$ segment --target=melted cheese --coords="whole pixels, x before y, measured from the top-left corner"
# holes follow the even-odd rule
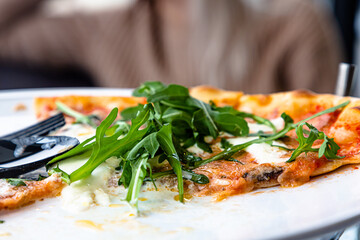
[[[205,153],[205,151],[197,146],[197,144],[196,144],[192,146],[188,148],[187,147],[187,151],[188,151],[197,155],[201,155]]]
[[[97,204],[103,206],[108,206],[110,203],[110,198],[108,192],[108,183],[109,179],[114,175],[115,169],[118,165],[120,160],[114,157],[107,160],[94,170],[90,176],[84,179],[75,182],[68,186],[64,188],[61,195],[62,199],[63,205],[66,209],[79,211],[88,209],[91,205]],[[84,163],[85,163],[86,159],[76,159],[72,158],[61,162],[60,168],[69,174],[78,168]]]
[[[72,211],[80,211],[88,209],[91,205],[97,205],[108,206],[110,203],[110,197],[108,193],[108,180],[114,175],[115,169],[118,165],[120,160],[115,157],[110,158],[95,169],[90,176],[85,179],[79,180],[64,188],[61,195],[63,206],[66,209]],[[61,130],[62,131],[55,134],[58,134],[77,137],[81,142],[91,137],[95,134],[95,129],[82,124],[72,124]],[[88,154],[82,154],[60,162],[58,167],[69,174],[70,174],[84,164],[88,160],[89,156]]]
[[[253,156],[258,164],[269,163],[279,163],[284,162],[288,159],[285,157],[288,152],[277,147],[273,147],[268,144],[264,143],[261,143],[257,144],[253,144],[246,148],[245,150]],[[228,139],[228,140],[231,144],[236,145],[244,143],[252,140],[258,138],[256,137],[239,137],[237,138]],[[281,146],[286,147],[283,143],[278,141],[274,141],[272,144]]]
[[[14,195],[16,192],[14,191],[12,186],[4,179],[0,179],[0,198],[3,198]]]
[[[64,188],[61,196],[64,208],[73,211],[80,211],[85,210],[94,205],[109,206],[112,202],[111,195],[120,195],[124,194],[123,188],[110,189],[108,185],[108,181],[115,174],[115,169],[118,165],[120,160],[114,157],[112,157],[96,168],[88,178],[77,181]],[[259,144],[254,144],[245,149],[252,155],[259,164],[266,163],[275,163],[284,162],[286,159],[282,156],[288,152],[264,143]],[[83,165],[87,160],[90,155],[80,155],[60,162],[59,166],[61,169],[69,174],[71,173]],[[60,134],[79,137],[82,141],[92,136],[95,132],[90,129],[84,128],[84,126],[75,124],[70,126]],[[228,139],[231,144],[235,145],[247,142],[258,137],[234,137],[228,134],[222,134],[232,138]],[[273,130],[269,127],[262,125],[253,123],[249,123],[250,132],[256,132],[261,131],[268,132]],[[186,150],[199,155],[201,155],[205,152],[196,145],[195,145]],[[283,123],[282,119],[276,119],[272,121],[277,128],[281,130]],[[230,183],[226,180],[220,180],[219,184],[224,186]],[[283,143],[275,141],[273,144],[285,146]],[[205,140],[210,143],[213,139],[209,137]]]
[[[266,132],[270,132],[274,131],[268,126],[262,124],[252,123],[248,123],[249,128],[250,132],[251,133],[255,133],[261,131]],[[284,126],[284,122],[282,118],[280,118],[282,117],[270,120],[273,124],[277,130],[281,130]]]

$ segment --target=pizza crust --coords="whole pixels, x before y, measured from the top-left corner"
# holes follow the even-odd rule
[[[316,94],[306,90],[299,90],[297,91],[285,92],[266,95],[245,95],[241,94],[237,103],[233,103],[234,108],[240,111],[250,112],[262,117],[273,119],[279,117],[283,111],[289,115],[297,122],[318,112],[335,106],[349,100],[352,102],[341,110],[339,110],[332,114],[325,114],[309,122],[326,133],[329,137],[334,138],[335,142],[341,147],[339,154],[346,157],[342,159],[332,160],[325,160],[320,161],[316,156],[310,156],[304,157],[304,160],[297,159],[293,165],[296,171],[292,171],[291,176],[280,176],[277,183],[283,186],[296,186],[308,181],[310,176],[315,176],[331,172],[344,165],[360,163],[360,100],[348,97],[340,97],[328,94]],[[235,95],[233,92],[226,96],[226,91],[211,89],[207,87],[200,86],[191,90],[191,95],[204,101],[211,99],[217,99],[221,102],[224,99],[230,98]],[[293,131],[288,134],[294,138],[295,134]],[[259,187],[266,187],[269,183],[265,183]],[[299,167],[301,162],[306,167]],[[316,161],[312,165],[311,161]],[[299,166],[297,170],[295,166]],[[296,181],[293,179],[300,179]]]
[[[136,106],[139,104],[146,104],[146,98],[127,97],[109,96],[102,96],[98,97],[94,96],[76,96],[72,95],[70,96],[48,97],[43,97],[35,98],[34,104],[34,108],[36,116],[40,121],[47,118],[54,114],[57,111],[56,102],[61,102],[72,108],[77,111],[86,114],[97,114],[100,118],[104,118],[110,113],[113,108],[117,107],[120,111],[128,107]],[[68,117],[67,120],[71,120]]]
[[[242,165],[236,162],[218,161],[210,163],[195,170],[196,172],[207,175],[211,181],[206,186],[187,182],[187,191],[198,196],[210,195],[215,197],[219,200],[231,195],[247,192],[257,188],[264,188],[279,185],[283,187],[294,187],[308,182],[311,177],[331,172],[344,165],[360,163],[360,100],[353,98],[336,96],[328,94],[317,94],[303,90],[265,95],[245,95],[241,92],[233,92],[221,90],[206,86],[201,86],[190,89],[190,95],[205,102],[213,101],[217,106],[231,106],[240,111],[250,112],[262,117],[273,119],[280,117],[281,113],[285,112],[297,122],[316,113],[349,100],[352,102],[343,109],[330,114],[325,114],[309,122],[319,129],[325,132],[329,137],[334,138],[341,148],[338,154],[345,158],[334,160],[328,160],[324,157],[319,159],[315,153],[303,154],[292,163],[277,163],[253,164],[250,156],[244,157],[239,154],[239,159],[252,164]],[[146,103],[144,98],[76,96],[62,96],[64,97],[40,98],[35,99],[35,110],[37,118],[42,119],[52,115],[56,109],[55,101],[60,101],[72,108],[85,114],[94,113],[100,113],[103,119],[114,107],[118,107],[120,111],[125,108]],[[57,195],[63,186],[56,181],[45,184],[40,182],[39,187],[29,188],[20,192],[18,197],[8,200],[0,199],[0,209],[7,205],[10,208],[19,206],[43,197]],[[49,195],[36,194],[42,186],[49,189]],[[292,144],[296,148],[295,132],[291,131],[287,134],[294,140]]]
[[[20,186],[18,187],[12,186],[4,180],[0,180],[0,189],[7,189],[6,193],[0,194],[0,210],[9,209],[15,209],[41,199],[57,196],[65,185],[61,179],[57,174],[55,174],[41,181],[24,181],[26,184],[26,186]]]

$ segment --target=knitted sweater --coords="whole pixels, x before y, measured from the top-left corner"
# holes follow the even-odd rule
[[[243,91],[247,93],[266,93],[304,88],[319,92],[333,92],[336,78],[338,64],[340,60],[338,41],[330,19],[323,10],[318,8],[308,1],[298,0],[272,0],[262,1],[256,6],[245,1],[240,4],[234,4],[232,11],[234,18],[225,19],[228,24],[218,27],[220,31],[197,42],[192,40],[195,30],[191,27],[175,30],[164,23],[155,0],[139,0],[135,3],[123,8],[106,10],[100,12],[76,13],[63,16],[51,16],[39,10],[44,2],[40,0],[0,0],[0,60],[20,62],[35,65],[58,67],[73,65],[86,69],[94,78],[99,86],[112,87],[135,87],[145,81],[162,81],[166,83],[176,83],[191,86],[207,84],[230,90]],[[209,16],[208,27],[211,31],[211,24],[216,25],[218,19],[229,15]],[[215,39],[224,35],[221,41]],[[192,21],[186,24],[197,25]],[[236,0],[221,0],[230,2]]]

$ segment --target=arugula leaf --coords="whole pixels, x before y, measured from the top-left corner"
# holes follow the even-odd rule
[[[45,179],[49,176],[42,176],[40,173],[37,180],[38,181],[40,181]]]
[[[293,152],[290,158],[287,162],[291,162],[295,160],[301,153],[314,152],[318,150],[312,148],[313,142],[319,138],[319,132],[316,128],[311,125],[307,123],[302,123],[296,128],[296,132],[298,139],[299,145]],[[310,131],[309,135],[306,139],[303,132],[303,127],[305,124],[309,127]]]
[[[192,120],[192,116],[188,113],[186,111],[180,110],[170,107],[168,108],[167,108],[161,117],[163,121],[167,123],[171,123],[171,124],[175,121],[182,121],[186,122],[189,126],[191,126]]]
[[[86,140],[74,148],[63,154],[54,158],[50,161],[47,163],[47,167],[59,161],[67,158],[72,157],[76,155],[82,154],[86,152],[92,151],[93,145],[94,147],[95,142],[91,142],[95,140],[95,136],[92,137]]]
[[[201,184],[207,184],[210,182],[207,176],[206,176],[202,174],[198,174],[188,169],[183,168],[183,170],[182,175],[183,179],[190,180],[196,183]],[[153,174],[152,177],[154,179],[174,174],[174,171],[172,170],[168,170],[166,171],[158,172]],[[151,179],[147,177],[146,179],[145,177],[145,181],[150,181]]]
[[[125,153],[135,145],[139,141],[144,137],[147,132],[147,128],[140,130],[139,129],[142,125],[146,123],[150,116],[151,105],[147,104],[144,107],[143,111],[140,111],[136,118],[132,120],[131,128],[128,133],[125,137],[118,140],[119,134],[116,134],[109,137],[105,137],[105,133],[107,129],[115,119],[118,111],[117,108],[114,108],[107,118],[100,124],[96,131],[96,139],[92,154],[87,162],[83,166],[71,173],[70,178],[72,182],[73,182],[86,177],[90,175],[94,169],[107,159],[113,156],[121,155]]]
[[[192,171],[187,169],[183,169],[183,178],[189,180],[190,180],[196,183],[201,184],[208,184],[210,181],[208,177],[202,174],[198,174]]]
[[[123,170],[120,178],[118,182],[118,186],[119,185],[123,184],[125,188],[129,188],[128,187],[132,178],[132,168],[130,164],[130,161],[123,161]]]
[[[184,188],[182,174],[182,169],[179,157],[176,150],[172,140],[172,137],[171,124],[166,124],[168,125],[164,125],[158,132],[157,135],[157,139],[160,144],[161,147],[165,153],[167,157],[167,159],[176,175],[177,175],[178,185],[179,198],[180,202],[184,202]]]
[[[110,157],[115,156],[123,159],[118,167],[122,169],[122,174],[119,180],[119,185],[123,184],[128,190],[126,198],[130,205],[137,208],[139,191],[144,181],[175,173],[177,177],[180,200],[182,203],[184,191],[183,178],[202,184],[208,183],[209,179],[204,175],[194,173],[192,169],[216,160],[224,160],[240,162],[231,156],[235,153],[244,149],[252,144],[265,143],[271,144],[275,140],[284,137],[290,130],[295,129],[305,138],[304,134],[309,135],[309,139],[302,139],[303,148],[293,151],[294,156],[305,151],[318,151],[320,156],[325,156],[331,158],[337,158],[338,147],[334,141],[321,132],[314,129],[308,131],[302,127],[305,120],[295,124],[289,115],[283,113],[281,116],[285,123],[284,128],[278,132],[271,121],[252,114],[240,112],[230,107],[218,107],[200,101],[191,97],[185,87],[173,84],[167,86],[159,82],[147,82],[134,91],[133,96],[146,97],[149,104],[141,105],[131,108],[125,109],[121,114],[124,120],[131,120],[131,125],[123,121],[114,122],[117,116],[117,109],[115,108],[96,130],[96,135],[65,154],[52,160],[50,164],[78,154],[85,153],[92,154],[85,164],[68,176],[69,181],[73,182],[89,176],[96,167]],[[263,124],[272,128],[273,133],[257,133],[258,138],[245,143],[233,146],[224,139],[220,141],[226,150],[208,159],[202,159],[188,152],[186,148],[196,145],[206,151],[211,152],[211,146],[204,141],[204,137],[209,135],[216,139],[222,130],[235,136],[249,136],[249,130],[248,125],[244,118],[250,118],[258,123]],[[151,168],[166,158],[173,169],[168,171],[153,173]],[[347,102],[316,114],[306,120],[331,112],[345,106]],[[312,149],[311,142],[315,137],[324,141],[319,149]],[[301,124],[301,130],[297,129]]]
[[[249,113],[242,112],[238,112],[236,115],[244,118],[248,118],[252,119],[259,124],[262,124],[267,126],[271,128],[275,134],[277,131],[277,130],[274,124],[269,120],[265,118],[263,118],[259,116]]]
[[[6,222],[4,220],[0,220],[0,224],[2,224]]]
[[[300,121],[296,124],[297,126],[310,120],[322,115],[329,113],[331,113],[337,110],[346,106],[351,102],[349,101],[347,101],[343,103],[333,107],[327,109],[323,111],[317,113],[305,119]]]
[[[9,178],[5,180],[10,184],[10,185],[18,187],[21,186],[27,186],[27,185],[24,181],[23,179]]]
[[[214,121],[211,117],[209,113],[209,112],[202,110],[204,109],[198,109],[193,115],[192,124],[200,135],[207,136],[211,136],[215,139],[219,135],[219,131]]]
[[[209,144],[205,142],[204,137],[206,136],[202,135],[198,135],[195,137],[196,145],[196,146],[200,148],[201,149],[206,152],[211,153],[213,152],[210,145]]]
[[[270,143],[271,148],[272,147],[276,147],[283,150],[289,151],[293,151],[296,149],[290,148],[288,148],[284,146],[274,144]]]
[[[130,120],[136,117],[137,113],[142,110],[144,105],[143,104],[139,104],[138,106],[126,108],[127,109],[122,110],[121,115],[122,119],[126,121]]]
[[[295,149],[290,158],[287,162],[291,162],[295,160],[299,155],[303,153],[313,152],[317,152],[320,159],[324,154],[327,159],[338,159],[342,157],[336,155],[340,147],[335,143],[333,139],[331,139],[317,129],[311,124],[305,122],[300,124],[296,128],[297,139],[300,145]],[[311,148],[316,140],[324,140],[320,148]],[[305,124],[309,129],[308,137],[304,136],[304,130],[303,128]]]
[[[161,105],[168,107],[174,108],[176,109],[180,109],[186,111],[191,112],[195,111],[198,107],[187,104],[186,103],[187,102],[186,100],[184,105],[184,101],[174,100],[162,100],[161,103]]]
[[[161,120],[165,123],[171,123],[172,127],[172,130],[175,137],[180,139],[180,141],[184,142],[189,140],[190,139],[194,138],[194,133],[192,127],[192,117],[188,112],[170,107],[164,111],[164,112],[161,117]],[[194,143],[190,144],[193,145]]]
[[[157,91],[149,96],[147,96],[147,101],[150,103],[158,102],[164,100],[184,100],[189,97],[189,92],[187,88],[179,85],[171,84],[166,87]]]
[[[235,145],[212,157],[211,158],[200,161],[198,161],[194,164],[194,168],[204,165],[213,161],[222,160],[227,160],[232,157],[231,156],[253,144],[256,144],[275,140],[279,138],[284,137],[286,133],[295,128],[295,125],[293,124],[293,120],[290,116],[285,113],[284,112],[281,116],[283,119],[285,124],[283,129],[275,134],[272,135],[268,137],[256,139],[250,141],[242,144],[236,145]]]
[[[127,160],[132,160],[137,158],[141,149],[143,148],[148,152],[152,159],[154,157],[156,153],[159,148],[159,142],[158,142],[156,137],[157,133],[155,132],[154,132],[144,138],[129,151],[126,157]]]
[[[220,131],[223,131],[231,134],[235,136],[247,136],[249,133],[249,128],[247,123],[243,118],[227,113],[220,113],[218,114],[214,114],[214,119]]]
[[[158,191],[158,189],[154,179],[153,176],[152,172],[153,172],[151,164],[148,162],[147,163],[147,167],[149,171],[149,177],[154,186],[156,191]],[[145,182],[145,179],[144,180]]]
[[[132,171],[130,184],[129,184],[127,193],[126,200],[130,205],[138,210],[138,196],[142,185],[147,173],[146,169],[147,163],[148,157],[149,159],[149,154],[147,153],[142,154],[139,159],[130,163],[131,165]]]
[[[71,183],[70,178],[70,176],[65,172],[59,168],[59,165],[56,166],[58,167],[53,168],[50,170],[48,172],[49,175],[55,174],[59,174],[61,178],[65,183],[69,184]]]
[[[187,168],[195,166],[196,162],[202,161],[202,158],[198,157],[193,154],[189,152],[184,151],[181,156],[180,154],[178,155],[180,155],[182,160],[186,165]]]
[[[229,114],[243,118],[248,118],[252,119],[259,124],[262,124],[272,128],[272,129],[274,133],[278,131],[277,130],[273,123],[269,120],[253,114],[244,112],[240,112],[234,109],[233,107],[229,106],[221,107],[217,107],[213,102],[209,103],[211,104],[212,109],[217,111],[221,113],[229,113]]]
[[[327,137],[324,133],[321,132],[320,134],[320,138],[324,139],[324,141],[320,147],[319,150],[319,158],[323,156],[324,154],[327,159],[337,159],[344,158],[344,156],[338,156],[337,153],[340,148],[335,142],[333,138],[331,138]]]
[[[232,144],[225,138],[221,138],[221,143],[220,141],[221,147],[221,148],[226,149],[227,149],[233,146],[233,144]]]
[[[153,94],[165,88],[165,85],[162,83],[158,81],[153,81],[155,82],[147,82],[143,83],[140,87],[136,88],[133,92],[133,96],[140,97],[148,97]]]
[[[100,121],[98,117],[94,115],[85,115],[72,109],[66,105],[58,101],[55,103],[58,109],[59,110],[64,113],[70,116],[75,118],[76,122],[81,123],[87,124],[95,128],[99,125],[98,124]]]
[[[119,135],[123,135],[129,132],[130,128],[130,125],[124,121],[122,120],[118,120],[110,127],[106,130],[105,134],[106,136],[110,136],[115,134]]]

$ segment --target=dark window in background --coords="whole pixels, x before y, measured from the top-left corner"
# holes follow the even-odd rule
[[[355,48],[356,37],[354,24],[358,8],[358,0],[330,0],[333,7],[333,11],[335,19],[338,23],[338,27],[340,31],[341,39],[342,39],[345,57],[346,62],[352,63],[355,62],[355,57],[356,57],[354,52]]]

